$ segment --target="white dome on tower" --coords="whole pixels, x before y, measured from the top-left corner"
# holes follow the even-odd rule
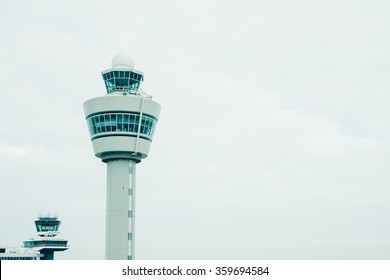
[[[126,52],[125,51],[121,51],[115,55],[112,59],[112,68],[119,68],[123,67],[128,68],[134,68],[135,66],[135,62],[133,58]]]

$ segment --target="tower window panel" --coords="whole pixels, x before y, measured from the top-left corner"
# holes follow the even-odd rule
[[[90,135],[93,135],[92,127],[91,120],[92,119],[88,119],[87,123]]]
[[[128,114],[124,114],[123,121],[123,130],[127,132],[128,130],[129,132],[129,116]]]
[[[102,124],[100,122],[100,116],[95,116],[90,119],[94,119],[94,123],[97,125],[98,125]]]
[[[124,77],[129,78],[130,74],[129,76],[130,73],[127,71],[123,73],[125,74]]]
[[[141,132],[142,134],[146,134],[147,136],[148,132],[148,122],[149,124],[147,117],[143,117],[142,121]]]
[[[155,129],[156,123],[156,121],[153,121],[152,128],[151,137],[153,137]]]
[[[96,125],[100,125],[100,120],[99,116],[95,116],[95,117],[90,118],[93,119],[93,120]]]
[[[116,118],[116,114],[112,114],[110,115],[111,117],[111,121],[110,123],[111,127],[111,131],[116,131],[116,125],[117,127]]]
[[[106,132],[111,132],[111,126],[110,115],[105,115],[105,122]]]
[[[114,71],[113,73],[115,78],[119,78],[120,77],[119,72],[120,71]]]
[[[114,90],[115,88],[115,81],[114,79],[110,79],[105,81],[106,85],[107,92],[110,92]]]
[[[125,72],[124,71],[120,71],[119,73],[121,78],[124,78],[125,76]]]
[[[116,125],[116,114],[110,114],[111,120],[111,125]]]
[[[115,90],[115,79],[113,79],[115,78],[111,79],[106,82],[110,83],[108,85],[108,89],[107,87],[108,92],[111,92]]]
[[[150,127],[147,123],[145,126],[144,133],[147,135],[149,135]]]
[[[148,128],[144,125],[141,125],[140,133],[142,134],[146,134],[146,129]]]
[[[152,137],[153,131],[153,122],[155,121],[151,120],[150,125],[150,127],[149,136]]]
[[[130,82],[130,88],[136,90],[139,88],[139,82],[137,80],[133,79],[131,79]]]
[[[123,119],[123,114],[117,114],[117,131],[123,131],[123,125],[122,121]]]
[[[116,88],[117,89],[128,89],[129,87],[129,79],[123,78],[119,78],[121,79],[117,79],[115,80]]]
[[[130,80],[130,84],[129,82],[130,86],[131,86],[136,82],[132,77]]]

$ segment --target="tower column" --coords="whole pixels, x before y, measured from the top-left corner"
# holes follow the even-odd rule
[[[106,212],[106,259],[117,260],[134,259],[134,224],[135,178],[136,162],[128,159],[114,159],[106,162],[107,164],[107,192],[106,201],[107,205]]]

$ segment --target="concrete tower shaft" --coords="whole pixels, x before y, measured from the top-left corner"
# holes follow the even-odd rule
[[[134,242],[135,238],[135,221],[134,217],[135,211],[135,176],[136,162],[132,160],[122,159],[114,159],[107,162],[107,186],[106,203],[107,207],[106,212],[106,259],[134,259],[135,246]]]
[[[106,251],[106,259],[134,259],[135,194],[135,176],[136,164],[148,156],[161,109],[160,105],[140,89],[140,85],[144,78],[143,73],[134,69],[134,59],[122,52],[113,57],[112,68],[102,72],[103,79],[107,90],[107,95],[91,99],[84,103],[84,110],[95,155],[107,164]]]

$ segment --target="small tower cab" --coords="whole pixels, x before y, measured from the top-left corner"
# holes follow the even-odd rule
[[[54,252],[59,251],[63,251],[68,249],[68,240],[58,237],[59,233],[59,229],[61,222],[57,217],[45,216],[41,216],[35,222],[36,229],[39,237],[32,238],[29,240],[23,242],[25,248],[31,248],[38,251],[43,255],[42,260],[54,260]]]
[[[117,54],[112,60],[112,68],[109,69],[102,72],[102,76],[106,86],[107,94],[120,93],[139,94],[140,89],[140,85],[143,80],[144,74],[134,68],[135,64],[133,58],[123,51]]]

